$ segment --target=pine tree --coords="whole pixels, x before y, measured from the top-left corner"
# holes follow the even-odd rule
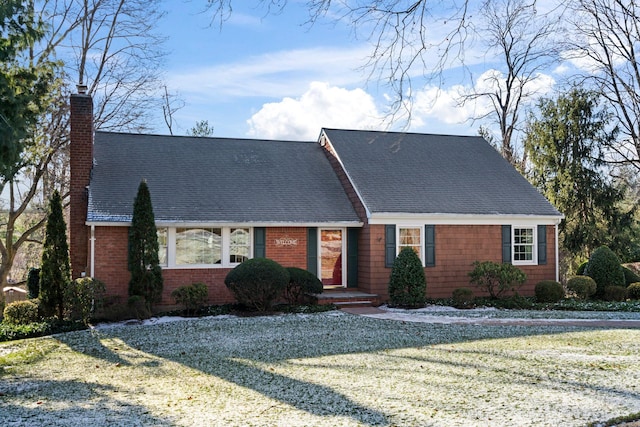
[[[59,192],[55,191],[50,201],[49,210],[46,227],[46,235],[43,247],[42,264],[40,275],[40,298],[46,315],[57,313],[59,319],[63,319],[64,309],[64,290],[70,281],[71,275],[68,246],[66,232],[66,226],[63,215],[62,202]]]
[[[129,285],[129,296],[142,296],[150,309],[151,304],[160,300],[163,286],[161,269],[159,265],[157,232],[149,189],[146,181],[142,181],[139,186],[137,195],[134,202],[132,223],[129,230],[128,251],[128,268],[131,274],[131,279]]]
[[[542,100],[539,105],[541,118],[529,120],[525,144],[532,167],[530,179],[542,192],[566,217],[560,225],[560,241],[563,248],[578,259],[587,257],[597,247],[604,243],[616,248],[630,246],[625,232],[633,223],[633,211],[625,211],[620,207],[624,196],[623,189],[607,176],[608,171],[604,148],[615,140],[617,130],[610,126],[611,115],[605,110],[598,107],[598,95],[577,88],[552,100]]]

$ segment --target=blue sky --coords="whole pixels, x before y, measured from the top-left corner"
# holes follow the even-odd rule
[[[366,70],[361,69],[371,51],[371,44],[365,39],[356,40],[350,27],[327,18],[311,27],[304,24],[308,17],[305,1],[290,1],[281,14],[268,14],[265,8],[255,7],[255,1],[233,1],[234,9],[228,20],[220,27],[211,21],[211,12],[200,13],[206,0],[169,0],[164,3],[168,13],[158,31],[168,37],[165,48],[169,51],[165,65],[165,78],[170,92],[178,94],[185,104],[174,116],[174,134],[185,134],[198,120],[207,120],[214,128],[214,135],[221,137],[243,137],[273,139],[314,140],[322,127],[384,129],[383,117],[389,92],[375,80],[368,80]],[[451,69],[441,90],[414,80],[415,100],[412,120],[407,129],[420,132],[475,135],[481,123],[466,120],[473,115],[486,110],[487,106],[478,104],[461,107],[453,100],[452,94],[466,89]],[[464,56],[478,74],[497,67],[492,57],[485,52],[481,55],[469,50]],[[543,93],[555,83],[551,73],[546,80],[542,79]],[[154,130],[159,133],[169,133],[159,116]],[[408,122],[401,120],[391,127],[398,130]]]

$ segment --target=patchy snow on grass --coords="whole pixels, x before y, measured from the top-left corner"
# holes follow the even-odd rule
[[[472,325],[455,323],[397,322],[335,312],[242,318],[229,316],[194,319],[165,318],[132,325],[114,325],[26,341],[48,350],[28,363],[6,366],[0,378],[0,412],[5,426],[49,425],[270,426],[411,426],[418,425],[463,426],[511,425],[526,426],[583,426],[588,423],[640,411],[640,329],[591,329],[551,323],[544,325]],[[24,342],[1,344],[4,355],[25,350]],[[393,310],[397,315],[429,316],[435,311],[403,313]],[[483,310],[483,317],[502,310]]]

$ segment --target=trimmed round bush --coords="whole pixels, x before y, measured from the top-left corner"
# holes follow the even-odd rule
[[[198,282],[190,285],[182,286],[172,291],[171,295],[177,303],[182,305],[185,307],[186,315],[189,316],[194,314],[206,304],[208,297],[208,288],[206,284]]]
[[[303,269],[295,267],[286,267],[289,274],[289,282],[286,287],[284,293],[285,298],[289,304],[301,304],[305,295],[322,293],[323,289],[323,285],[319,278],[315,274]]]
[[[232,292],[239,303],[261,312],[269,311],[272,307],[273,303],[283,292],[289,282],[289,274],[287,270],[275,261],[265,258],[254,258],[248,260],[237,266],[226,275],[225,282],[226,287]]]
[[[605,288],[612,286],[625,286],[625,279],[624,272],[620,263],[620,259],[606,246],[600,246],[592,253],[585,273],[596,281],[596,296],[601,298],[604,297]]]
[[[452,295],[453,303],[454,307],[459,308],[472,308],[474,305],[474,299],[475,299],[472,288],[466,287],[461,287],[453,290]]]
[[[595,294],[596,290],[596,283],[591,277],[587,276],[575,276],[568,280],[567,284],[567,288],[570,292],[574,293],[577,298],[582,300],[586,300]]]
[[[24,325],[37,322],[39,318],[38,311],[38,304],[32,300],[25,300],[23,301],[16,301],[9,304],[5,307],[3,312],[4,318],[4,322],[8,324],[19,325]]]
[[[627,289],[627,294],[628,298],[636,300],[640,300],[640,282],[636,282],[638,283],[633,283],[628,286]]]
[[[562,284],[556,281],[550,280],[539,281],[535,286],[535,293],[536,301],[542,303],[555,303],[559,301],[564,298],[564,290]]]
[[[95,311],[101,307],[103,302],[106,289],[104,283],[96,279],[88,277],[75,279],[64,288],[64,295],[65,317],[74,320],[81,320],[87,325]]]
[[[422,263],[416,252],[411,247],[405,247],[400,252],[394,261],[388,288],[390,301],[391,306],[411,308],[415,308],[424,306],[426,299],[426,280]]]
[[[640,282],[640,276],[637,274],[632,270],[624,266],[622,266],[623,271],[625,278],[625,286],[628,286],[627,287],[633,283],[635,283]]]
[[[621,302],[626,300],[627,288],[623,286],[607,286],[604,291],[603,299],[606,301],[610,301]]]

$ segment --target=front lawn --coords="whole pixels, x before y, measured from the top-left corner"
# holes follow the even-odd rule
[[[4,425],[111,425],[328,426],[426,426],[549,425],[578,426],[640,412],[640,329],[588,329],[555,325],[535,326],[436,324],[380,320],[336,312],[243,318],[223,316],[185,320],[148,326],[134,325],[83,331],[0,344],[0,411]]]

